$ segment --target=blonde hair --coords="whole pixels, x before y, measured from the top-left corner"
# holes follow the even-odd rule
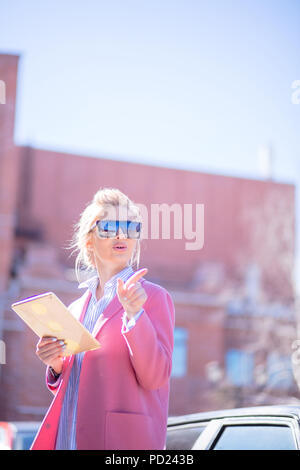
[[[74,231],[70,244],[66,247],[73,250],[70,256],[75,252],[78,252],[75,262],[75,271],[78,282],[80,282],[79,274],[82,272],[88,273],[95,270],[96,268],[88,251],[86,243],[88,241],[90,228],[96,220],[104,216],[105,210],[110,207],[126,207],[127,211],[133,214],[135,220],[142,221],[142,217],[139,207],[127,196],[118,189],[114,188],[100,188],[95,194],[91,202],[89,202],[81,214],[78,222],[73,225]],[[137,239],[136,245],[131,257],[129,264],[133,267],[135,265],[138,270],[140,259],[140,245],[141,239]]]

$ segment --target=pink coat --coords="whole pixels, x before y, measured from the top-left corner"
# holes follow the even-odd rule
[[[148,297],[143,307],[144,311],[133,328],[126,333],[122,329],[122,317],[124,310],[116,295],[98,320],[92,334],[100,341],[101,349],[86,352],[82,364],[78,395],[77,422],[77,449],[138,450],[163,450],[165,445],[169,397],[169,385],[171,373],[175,317],[175,310],[171,296],[165,288],[141,278],[140,281],[146,292]],[[65,358],[59,386],[55,389],[47,382],[48,387],[55,396],[47,412],[31,448],[35,450],[54,450],[61,409],[74,357]],[[68,307],[73,314],[82,321],[92,293],[88,290]]]

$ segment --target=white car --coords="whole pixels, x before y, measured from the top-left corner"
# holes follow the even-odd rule
[[[27,450],[29,449],[40,426],[40,422],[25,421],[5,422],[1,421],[0,424],[0,450]]]
[[[166,450],[300,450],[300,431],[299,427],[300,411],[300,406],[279,406],[265,406],[223,410],[211,412],[204,412],[174,417],[169,417]]]

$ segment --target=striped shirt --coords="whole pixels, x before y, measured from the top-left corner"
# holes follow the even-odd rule
[[[75,355],[73,364],[68,383],[67,389],[65,395],[60,418],[56,443],[56,450],[76,450],[76,428],[77,406],[79,381],[82,362],[84,355],[84,351]],[[97,275],[79,284],[78,288],[88,287],[92,294],[83,320],[83,324],[91,333],[100,315],[113,299],[116,294],[117,284],[117,278],[121,278],[125,282],[134,272],[131,266],[127,266],[105,283],[103,296],[97,301],[96,295],[96,291],[99,281],[99,279]],[[125,313],[123,315],[123,327],[126,331],[134,326],[136,321],[143,312],[142,308],[135,316],[133,321],[127,322],[127,317]]]

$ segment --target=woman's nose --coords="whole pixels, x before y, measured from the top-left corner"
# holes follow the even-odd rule
[[[127,238],[127,234],[123,232],[124,231],[120,228],[119,228],[116,236],[118,237],[116,238]]]

